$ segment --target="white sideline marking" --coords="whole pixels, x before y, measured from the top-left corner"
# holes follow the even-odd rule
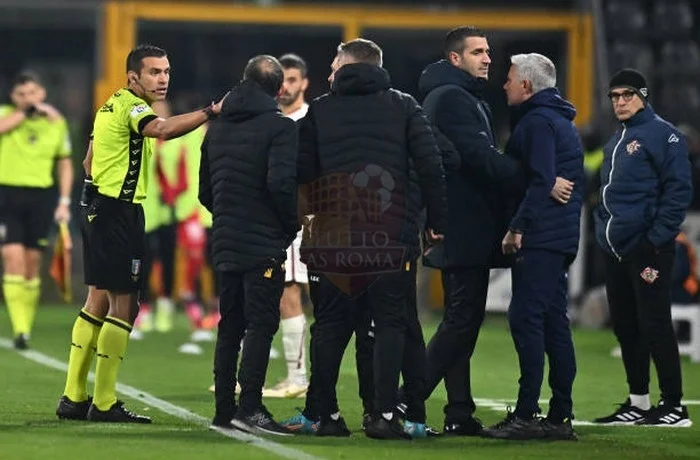
[[[185,408],[167,402],[139,389],[125,384],[117,383],[117,392],[156,408],[166,413],[199,426],[209,428],[210,421],[206,418],[192,412]],[[235,430],[230,430],[219,428],[210,428],[225,436],[241,441],[270,452],[280,457],[296,460],[320,460],[320,458],[306,453],[265,439],[254,435]],[[50,368],[63,372],[67,371],[67,364],[34,350],[17,351],[17,353],[27,359]],[[14,350],[13,342],[0,336],[0,348]],[[94,381],[94,373],[88,375],[88,381]]]

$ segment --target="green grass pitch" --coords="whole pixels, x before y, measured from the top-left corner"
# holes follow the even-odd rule
[[[347,351],[338,388],[340,406],[353,435],[346,439],[313,438],[309,437],[250,439],[233,439],[207,429],[204,422],[213,415],[213,395],[206,390],[212,379],[213,344],[203,344],[204,353],[199,356],[179,354],[177,348],[188,339],[189,332],[184,317],[179,317],[176,330],[167,334],[149,334],[141,341],[132,341],[120,373],[120,382],[199,416],[182,418],[167,414],[138,398],[125,397],[129,407],[152,416],[154,425],[107,425],[58,421],[53,413],[64,384],[64,373],[31,360],[29,356],[0,346],[0,459],[76,460],[81,458],[138,459],[261,459],[265,458],[326,459],[506,459],[699,459],[700,452],[700,364],[693,364],[683,357],[685,398],[691,402],[689,410],[696,423],[692,428],[676,429],[662,428],[577,426],[579,442],[509,442],[472,438],[457,438],[383,442],[367,439],[360,431],[361,408],[357,394],[357,381],[352,348]],[[575,332],[578,367],[574,398],[577,423],[610,413],[625,398],[626,386],[621,361],[609,355],[616,342],[610,331],[579,331]],[[504,417],[503,406],[513,403],[517,390],[518,366],[512,342],[503,317],[488,317],[480,336],[473,362],[473,389],[479,405],[477,415],[487,424],[495,423]],[[70,331],[78,308],[44,306],[39,313],[31,344],[34,352],[66,363]],[[441,429],[445,392],[441,385],[428,402],[428,423]],[[266,405],[278,420],[294,414],[296,407],[303,407],[303,399],[266,400]],[[285,373],[284,360],[272,360],[267,377],[269,385],[276,383]],[[0,337],[10,339],[10,329],[5,309],[0,309]],[[434,332],[437,320],[424,320],[426,339]],[[653,383],[652,398],[658,399],[658,388]],[[546,387],[541,398],[548,399],[549,393]],[[280,339],[276,337],[275,346],[280,350]]]

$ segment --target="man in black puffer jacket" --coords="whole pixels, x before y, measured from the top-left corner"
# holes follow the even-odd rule
[[[403,371],[409,403],[408,420],[417,424],[417,435],[425,435],[425,410],[423,397],[425,374],[425,347],[415,305],[415,261],[420,254],[419,225],[421,202],[426,204],[430,233],[439,239],[446,213],[444,172],[439,150],[429,122],[414,98],[391,88],[388,73],[381,68],[382,50],[370,40],[357,39],[340,46],[332,66],[331,91],[313,102],[300,127],[299,178],[301,183],[310,184],[309,214],[313,214],[309,238],[302,249],[302,257],[309,270],[315,318],[312,328],[310,397],[315,396],[321,423],[320,432],[348,433],[332,400],[341,359],[352,330],[345,311],[332,304],[333,293],[327,288],[330,283],[351,297],[365,297],[374,323],[374,415],[365,428],[367,436],[383,439],[409,438],[393,414],[397,401],[399,373]],[[339,424],[345,429],[330,430],[324,426]],[[413,177],[418,181],[420,193],[414,193]]]
[[[285,435],[290,433],[274,421],[262,404],[261,393],[264,384],[272,339],[278,328],[280,318],[279,305],[284,285],[286,250],[298,231],[296,166],[298,139],[295,123],[282,115],[274,98],[283,84],[283,70],[279,62],[272,56],[257,56],[248,63],[241,83],[226,97],[220,118],[211,125],[202,146],[199,199],[213,214],[213,263],[221,282],[220,316],[214,362],[216,407],[214,424],[220,426],[235,426],[244,430],[258,429],[271,434]],[[237,411],[235,404],[236,367],[242,338],[246,337],[239,376],[242,390]]]

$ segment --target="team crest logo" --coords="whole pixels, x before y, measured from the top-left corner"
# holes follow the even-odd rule
[[[652,284],[658,279],[659,275],[659,271],[650,267],[646,267],[640,274],[641,278],[648,284]]]
[[[138,279],[140,274],[141,266],[141,260],[139,259],[132,259],[131,270],[131,278],[135,283]]]
[[[641,146],[641,144],[636,140],[634,140],[627,144],[626,148],[627,154],[631,155],[637,152]]]

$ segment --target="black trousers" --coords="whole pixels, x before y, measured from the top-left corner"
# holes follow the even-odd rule
[[[667,243],[656,249],[647,239],[643,238],[636,248],[621,261],[608,255],[606,259],[606,288],[614,332],[620,344],[630,394],[643,395],[649,393],[650,366],[650,356],[654,362],[657,372],[662,399],[673,406],[679,406],[682,398],[682,379],[679,352],[671,318],[671,302],[672,272],[675,253],[674,241]]]
[[[172,224],[162,226],[150,232],[146,233],[146,245],[143,264],[143,276],[145,281],[145,287],[141,292],[141,300],[147,302],[152,300],[148,286],[148,281],[150,277],[153,265],[155,260],[159,260],[162,267],[162,277],[163,293],[167,298],[172,298],[174,285],[175,267],[176,225]]]
[[[397,402],[399,374],[403,374],[408,405],[407,419],[417,422],[425,422],[425,405],[423,397],[425,384],[425,345],[417,315],[415,293],[415,266],[411,263],[406,271],[383,274],[358,297],[351,299],[334,286],[327,278],[315,274],[310,274],[310,288],[314,309],[315,321],[311,328],[311,379],[305,414],[308,419],[316,416],[322,419],[338,410],[335,388],[343,353],[353,331],[356,332],[358,376],[365,413],[380,413],[393,412]],[[373,331],[374,340],[369,336]]]
[[[445,380],[448,402],[444,409],[446,423],[456,423],[471,417],[476,408],[471,392],[470,371],[470,362],[476,343],[480,328],[484,320],[489,278],[489,269],[484,267],[447,270],[442,271],[442,282],[445,295],[445,309],[443,319],[427,347],[427,376],[424,400],[430,396],[441,380]]]
[[[357,372],[358,376],[359,394],[363,404],[364,413],[372,413],[374,392],[373,367],[374,334],[370,312],[370,308],[366,292],[356,298],[351,298],[343,292],[324,275],[317,273],[309,273],[309,286],[310,296],[313,306],[314,323],[310,327],[311,338],[310,351],[311,374],[304,412],[304,416],[312,420],[325,420],[333,414],[339,411],[336,389],[343,355],[353,333],[355,334]]]
[[[241,388],[238,411],[248,415],[262,407],[262,392],[267,370],[272,339],[278,328],[280,319],[279,305],[284,285],[284,270],[279,263],[268,267],[244,273],[220,272],[221,289],[220,304],[221,319],[219,323],[215,351],[214,364],[216,412],[217,417],[233,417],[237,409],[235,401],[236,372],[241,341],[245,334],[245,346],[243,350],[238,378]]]
[[[556,422],[573,417],[572,388],[576,373],[575,353],[567,314],[568,296],[568,268],[571,258],[565,254],[536,249],[523,249],[519,253],[512,271],[513,293],[508,312],[509,325],[520,364],[519,392],[515,413],[520,418],[529,419],[541,411],[538,404],[543,380],[546,354],[549,362],[549,385],[552,391],[549,407],[548,418]]]
[[[383,274],[368,288],[368,298],[370,303],[372,318],[375,324],[374,373],[375,394],[374,403],[375,413],[385,413],[394,412],[398,399],[399,376],[403,372],[404,380],[404,391],[407,397],[409,409],[408,420],[421,423],[425,422],[425,405],[423,396],[425,392],[425,344],[416,308],[416,268],[414,262],[409,262],[404,270]]]

